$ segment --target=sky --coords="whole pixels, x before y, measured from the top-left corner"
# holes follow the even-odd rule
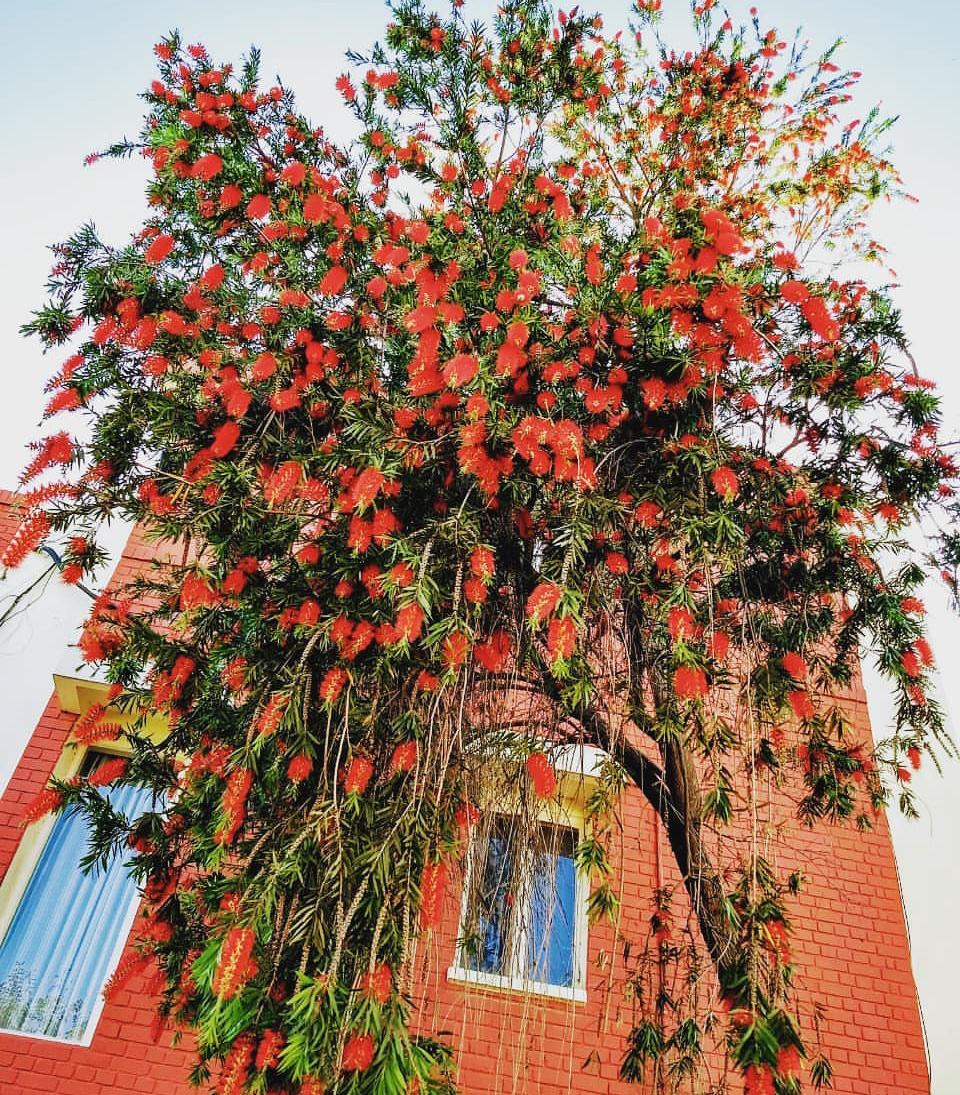
[[[25,443],[37,435],[45,381],[61,364],[18,336],[17,329],[43,301],[43,286],[51,259],[45,248],[91,220],[109,241],[122,243],[142,219],[144,167],[136,160],[83,167],[83,157],[124,135],[136,137],[143,105],[136,95],[153,78],[151,45],[174,27],[190,42],[203,42],[218,60],[236,59],[254,42],[262,49],[264,80],[277,73],[296,91],[301,110],[335,137],[345,133],[346,116],[332,83],[346,68],[345,49],[365,49],[381,32],[389,16],[381,0],[286,0],[280,5],[251,0],[81,0],[10,0],[0,4],[0,39],[6,48],[0,106],[4,132],[0,186],[4,259],[0,263],[0,356],[6,376],[0,406],[0,486],[13,487],[26,458]],[[956,181],[960,174],[960,4],[940,0],[757,0],[763,27],[776,27],[784,37],[799,27],[817,50],[842,37],[841,65],[864,72],[852,117],[863,116],[874,102],[899,119],[890,140],[907,188],[918,200],[881,209],[872,222],[874,233],[887,245],[900,287],[897,296],[920,371],[938,381],[944,397],[946,432],[960,436],[960,372],[956,362]],[[960,763],[947,764],[942,779],[927,765],[915,778],[924,817],[907,825],[891,814],[920,998],[931,1051],[934,1095],[960,1093],[960,1023],[956,1001],[960,956],[954,933],[960,901]],[[960,714],[960,675],[951,660],[960,648],[960,624],[949,612],[944,591],[933,586],[928,594],[933,645],[941,666],[941,686],[948,707]],[[686,0],[663,0],[669,40],[683,44]],[[603,12],[608,29],[624,26],[629,0],[596,0],[582,6]],[[889,710],[881,686],[870,680],[871,710],[879,737]],[[18,732],[0,738],[0,775],[18,751]],[[747,18],[750,0],[730,0],[729,10],[736,22]],[[25,707],[12,707],[7,716],[30,728],[36,720]],[[489,0],[466,0],[466,12],[482,17],[489,11]]]

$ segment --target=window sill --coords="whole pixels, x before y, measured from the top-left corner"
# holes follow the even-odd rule
[[[574,1004],[586,1003],[587,997],[585,988],[560,986],[542,982],[533,981],[525,978],[506,976],[452,966],[447,970],[447,980],[472,986],[477,988],[514,994],[533,995]]]

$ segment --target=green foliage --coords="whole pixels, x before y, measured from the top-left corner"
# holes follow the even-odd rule
[[[606,36],[592,16],[553,17],[545,4],[510,0],[488,29],[410,1],[394,3],[386,38],[337,83],[362,132],[342,150],[298,113],[289,89],[260,90],[256,50],[236,72],[174,36],[160,46],[142,137],[106,151],[150,158],[149,219],[124,248],[111,249],[86,225],[58,249],[47,302],[23,330],[74,351],[52,384],[51,416],[71,409],[88,423],[88,442],[56,434],[39,443],[25,482],[59,467],[64,477],[30,493],[23,526],[2,557],[11,566],[50,531],[77,530],[70,560],[82,576],[98,561],[97,528],[112,513],[135,519],[156,545],[156,563],[129,588],[100,599],[80,641],[86,659],[104,664],[122,709],[167,716],[171,732],[160,744],[133,728],[127,780],[151,786],[166,805],[139,819],[118,817],[89,783],[57,785],[55,800],[92,818],[91,863],[133,840],[149,906],[140,945],[166,979],[163,1012],[197,1035],[199,1083],[216,1074],[218,1089],[363,1095],[454,1091],[452,1047],[410,1032],[421,997],[422,936],[443,930],[444,877],[465,857],[476,790],[503,761],[515,762],[511,809],[555,797],[549,774],[521,743],[598,746],[610,756],[591,781],[577,866],[591,880],[590,919],[619,919],[617,864],[611,850],[628,772],[666,822],[675,855],[689,857],[710,824],[729,856],[716,870],[705,855],[682,871],[729,1010],[725,1028],[680,1013],[681,997],[658,988],[629,1039],[622,1074],[632,1080],[662,1057],[677,1084],[694,1072],[704,1038],[723,1038],[738,1069],[771,1069],[786,1092],[804,1045],[786,1006],[792,982],[784,888],[755,854],[743,865],[739,813],[790,779],[803,788],[803,820],[869,823],[893,771],[909,812],[908,762],[945,742],[915,592],[925,573],[960,559],[950,537],[942,559],[925,560],[903,543],[908,522],[936,518],[950,530],[956,466],[937,438],[938,401],[903,361],[905,338],[887,293],[844,276],[845,256],[877,253],[861,225],[871,202],[899,185],[876,142],[885,127],[872,115],[854,140],[835,117],[851,79],[758,31],[732,30],[699,13],[702,50],[683,57]],[[896,736],[873,755],[838,714],[833,693],[854,680],[859,646],[869,645],[897,692]],[[683,962],[692,995],[702,980],[698,947],[670,935],[663,894],[658,896],[655,965]]]

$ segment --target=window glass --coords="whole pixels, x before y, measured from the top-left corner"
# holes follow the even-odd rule
[[[0,1029],[47,1036],[61,1041],[78,1042],[84,1041],[122,933],[126,928],[136,887],[119,857],[112,860],[108,868],[84,873],[77,865],[87,850],[88,831],[85,819],[75,815],[59,814],[0,946]],[[151,793],[143,788],[114,786],[104,789],[113,807],[131,817],[149,807]]]
[[[543,824],[522,839],[516,818],[498,817],[492,822],[488,843],[473,863],[460,960],[465,968],[487,973],[521,978],[557,986],[572,987],[575,979],[575,938],[577,883],[574,856],[576,834],[572,829]]]
[[[574,859],[574,832],[544,825],[544,848],[535,852],[529,912],[527,967],[526,974],[530,979],[555,985],[572,986],[574,981],[576,874]]]

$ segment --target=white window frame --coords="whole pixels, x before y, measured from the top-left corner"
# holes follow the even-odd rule
[[[575,915],[573,939],[573,981],[571,986],[556,985],[517,974],[501,974],[469,968],[469,959],[462,946],[474,873],[480,852],[477,837],[471,836],[466,858],[455,954],[453,962],[446,972],[448,981],[488,990],[538,996],[579,1004],[587,1002],[588,908],[590,889],[589,877],[579,869],[575,869]],[[577,844],[584,839],[583,786],[585,781],[594,781],[607,756],[603,751],[589,746],[568,746],[558,749],[543,744],[559,777],[559,793],[556,801],[544,804],[531,821],[573,830]],[[516,962],[526,953],[527,928],[521,927],[512,948]],[[491,814],[508,817],[515,812],[503,807],[489,810]],[[523,906],[529,905],[529,891],[524,886]]]

